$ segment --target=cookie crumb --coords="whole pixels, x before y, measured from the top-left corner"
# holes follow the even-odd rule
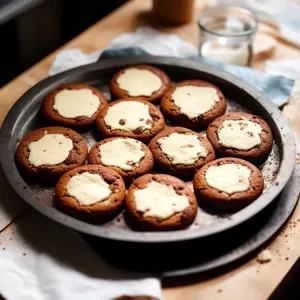
[[[23,256],[26,256],[26,253],[24,251]]]
[[[216,292],[221,293],[222,291],[222,289],[220,289]]]
[[[257,256],[257,261],[260,263],[266,263],[271,261],[272,259],[272,255],[270,251],[268,250],[264,250],[260,252]]]

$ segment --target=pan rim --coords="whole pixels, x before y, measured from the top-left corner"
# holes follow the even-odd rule
[[[194,239],[201,238],[220,233],[240,224],[254,216],[272,202],[285,186],[293,171],[296,159],[296,144],[292,133],[285,119],[276,106],[253,87],[238,77],[220,69],[202,62],[195,62],[185,59],[180,59],[172,57],[148,56],[132,56],[134,57],[112,58],[106,59],[95,63],[75,68],[45,79],[39,82],[25,93],[13,106],[8,113],[3,123],[0,135],[0,161],[2,165],[3,171],[12,187],[22,199],[41,213],[61,224],[84,233],[104,238],[127,242],[159,243],[164,242],[175,242]],[[120,68],[134,64],[149,64],[161,66],[174,66],[209,74],[217,78],[227,81],[251,95],[253,99],[267,111],[276,124],[281,142],[284,148],[282,152],[281,163],[276,178],[281,178],[273,182],[266,192],[255,201],[244,209],[232,215],[230,222],[221,222],[208,227],[191,230],[186,230],[162,232],[149,232],[129,231],[121,229],[111,229],[91,224],[78,220],[40,202],[24,181],[17,168],[14,161],[14,154],[7,146],[11,135],[14,130],[16,116],[22,114],[26,100],[37,96],[45,88],[54,81],[55,82],[66,80],[76,72],[86,73],[98,70],[116,67]],[[265,201],[259,200],[263,197]]]

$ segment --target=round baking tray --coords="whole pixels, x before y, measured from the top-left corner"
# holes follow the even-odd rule
[[[286,121],[276,106],[253,87],[237,77],[205,63],[196,63],[188,60],[165,57],[137,56],[133,57],[107,59],[96,63],[73,69],[48,78],[37,84],[21,97],[9,112],[3,124],[0,136],[0,157],[3,170],[10,183],[17,193],[29,204],[43,214],[60,223],[84,233],[108,239],[131,242],[173,242],[207,237],[225,231],[242,223],[254,216],[274,200],[286,184],[292,173],[295,163],[296,151],[294,137]],[[231,215],[218,215],[214,212],[207,213],[206,209],[198,211],[199,221],[193,222],[200,226],[193,226],[185,230],[169,232],[143,232],[135,231],[128,227],[119,216],[112,221],[104,224],[92,224],[78,220],[59,211],[55,207],[53,201],[53,187],[42,186],[26,181],[21,177],[14,160],[14,156],[17,145],[21,138],[30,131],[46,125],[40,111],[40,107],[44,97],[51,91],[63,83],[80,82],[92,85],[98,88],[108,97],[108,83],[113,74],[123,67],[136,64],[150,64],[165,70],[174,82],[189,79],[200,79],[208,81],[218,86],[224,93],[228,102],[230,111],[250,111],[260,116],[267,121],[271,128],[274,136],[274,145],[272,153],[262,168],[268,187],[260,197],[250,205],[238,212]],[[90,145],[100,138],[94,129],[83,135]],[[209,222],[201,222],[209,216]]]

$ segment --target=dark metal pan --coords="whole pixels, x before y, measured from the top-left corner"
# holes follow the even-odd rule
[[[286,184],[292,173],[295,163],[296,154],[294,137],[284,118],[276,106],[253,87],[235,76],[209,65],[176,58],[142,56],[117,59],[110,59],[70,70],[55,76],[47,78],[36,85],[20,98],[7,115],[0,134],[0,156],[3,169],[10,183],[18,194],[29,204],[45,215],[60,223],[84,233],[109,239],[131,242],[172,242],[207,237],[227,230],[240,224],[254,216],[274,200]],[[19,173],[14,160],[15,151],[18,143],[24,135],[35,129],[46,125],[40,113],[40,107],[44,97],[62,83],[80,82],[89,84],[98,88],[109,98],[108,87],[109,79],[122,67],[134,64],[150,64],[165,70],[174,82],[189,79],[200,79],[208,81],[220,87],[226,96],[229,111],[250,111],[260,116],[268,122],[274,134],[274,144],[272,152],[265,163],[260,166],[266,182],[266,188],[263,194],[254,202],[239,212],[229,215],[220,215],[214,211],[209,211],[204,208],[200,208],[196,220],[192,226],[185,230],[170,232],[138,232],[129,228],[123,218],[123,213],[111,221],[101,225],[90,224],[73,218],[57,210],[53,202],[53,187],[40,186],[25,180]],[[92,145],[97,137],[94,129],[83,135],[88,143]]]

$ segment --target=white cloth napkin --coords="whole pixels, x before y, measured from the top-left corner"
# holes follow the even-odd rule
[[[123,296],[147,296],[162,300],[161,285],[159,279],[151,277],[147,274],[135,273],[116,269],[104,260],[87,244],[83,241],[77,233],[43,216],[34,210],[29,208],[17,220],[1,232],[0,237],[0,294],[7,300],[87,300],[111,300]],[[23,210],[26,208],[21,199],[11,190],[0,167],[0,219],[7,220],[13,212],[12,209],[13,205],[17,206],[21,202]]]
[[[156,30],[146,27],[141,27],[132,33],[125,33],[120,35],[114,39],[112,41],[105,50],[138,47],[152,55],[184,57],[198,56],[198,51],[196,47],[190,43],[181,39],[176,35],[162,33]],[[56,57],[49,71],[49,75],[53,75],[69,69],[90,63],[96,62],[104,49],[98,50],[90,54],[85,54],[79,49],[67,49],[59,53]]]
[[[84,299],[91,300],[109,300],[124,296],[140,296],[144,295],[162,299],[160,283],[158,279],[148,278],[146,274],[138,274],[119,270],[111,266],[96,253],[74,232],[43,216],[32,209],[22,216],[17,222],[10,226],[9,232],[1,233],[1,244],[0,267],[1,271],[0,278],[0,292],[6,299],[27,300],[42,300],[46,299],[67,300],[80,300]]]

